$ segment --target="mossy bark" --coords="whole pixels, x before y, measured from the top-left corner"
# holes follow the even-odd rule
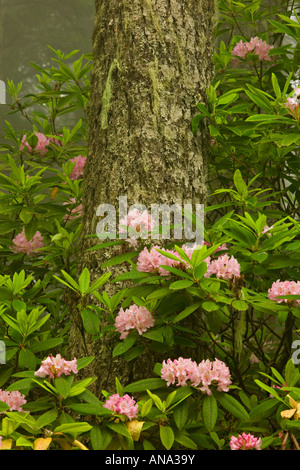
[[[89,123],[89,147],[84,179],[82,256],[81,267],[87,266],[94,278],[100,277],[103,251],[86,251],[96,240],[88,239],[85,235],[95,234],[99,217],[95,212],[100,204],[109,203],[118,208],[119,196],[127,196],[128,205],[140,203],[148,207],[152,204],[179,204],[192,203],[205,204],[206,194],[206,162],[210,144],[209,132],[204,124],[195,138],[191,130],[191,120],[196,111],[196,102],[206,102],[205,89],[209,86],[213,73],[212,55],[213,41],[214,2],[210,0],[123,0],[119,3],[108,0],[96,0],[96,14],[94,36],[94,66],[91,81],[91,93],[88,111]],[[113,387],[115,375],[122,376],[121,381],[133,380],[147,375],[148,358],[141,357],[127,364],[111,360],[111,345],[105,342],[87,340],[88,350],[84,349],[82,340],[74,325],[71,336],[71,347],[77,357],[80,353],[96,355],[92,372],[98,376],[97,389]],[[106,250],[105,257],[110,256],[110,252]]]

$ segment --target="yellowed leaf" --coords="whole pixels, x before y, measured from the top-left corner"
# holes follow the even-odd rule
[[[287,418],[287,419],[292,417],[296,411],[296,409],[288,409],[290,410],[285,410],[281,412],[281,417],[283,418]]]
[[[140,437],[141,432],[144,421],[132,420],[134,421],[128,421],[126,424],[126,426],[133,440],[134,441],[138,441]]]
[[[48,450],[49,447],[52,441],[52,438],[48,437],[49,438],[37,438],[34,442],[33,450]]]
[[[0,450],[10,450],[12,446],[13,440],[11,439],[4,439],[6,440],[2,440],[1,443]]]
[[[87,450],[89,449],[80,442],[81,441],[75,440],[74,439],[73,446],[77,447],[82,450]]]
[[[55,442],[57,442],[63,450],[72,450],[72,448],[68,442],[63,438],[55,438]]]
[[[289,405],[290,403],[291,408],[296,409],[298,404],[297,401],[296,401],[289,395],[288,394],[289,401]]]

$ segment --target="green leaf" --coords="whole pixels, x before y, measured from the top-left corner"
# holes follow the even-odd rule
[[[245,311],[248,309],[248,303],[242,300],[233,300],[232,303],[232,307],[236,309],[236,310]]]
[[[116,433],[128,438],[131,440],[132,439],[130,434],[124,423],[118,422],[120,423],[114,423],[106,422],[106,426],[110,429]]]
[[[114,347],[113,352],[113,357],[115,357],[123,354],[131,348],[135,343],[137,339],[137,337],[135,336],[130,336],[123,340]]]
[[[217,420],[218,409],[217,402],[214,396],[212,395],[208,396],[208,395],[204,397],[203,404],[203,418],[205,426],[208,432],[210,432],[213,430]]]
[[[281,90],[278,82],[277,77],[274,73],[272,73],[271,77],[273,89],[275,94],[277,98],[281,98]]]
[[[272,123],[276,124],[281,123],[291,124],[293,121],[292,119],[278,115],[274,114],[255,114],[257,115],[252,115],[247,118],[245,122],[261,122],[259,123],[268,125]]]
[[[85,422],[74,422],[72,423],[65,423],[59,426],[54,429],[54,433],[60,432],[70,434],[79,434],[87,432],[91,430],[92,426],[89,424]]]
[[[85,294],[87,291],[89,287],[90,283],[90,274],[88,268],[85,267],[80,275],[78,280],[79,290],[81,294]]]
[[[150,413],[153,404],[153,400],[151,398],[145,402],[142,406],[141,411],[141,416],[143,417]]]
[[[101,287],[107,282],[111,275],[111,273],[104,273],[99,279],[88,288],[86,292],[87,294],[95,292],[95,291]]]
[[[272,398],[265,401],[263,401],[250,410],[249,416],[250,415],[251,422],[257,422],[262,420],[273,414],[278,407],[278,402]]]
[[[103,443],[103,439],[100,426],[97,423],[96,426],[95,424],[90,432],[90,434],[92,449],[95,450],[104,450]]]
[[[173,413],[174,420],[176,425],[179,430],[183,429],[187,421],[188,417],[188,404],[187,400],[182,401],[182,402],[175,406]]]
[[[197,265],[194,271],[194,275],[197,280],[201,279],[206,273],[207,272],[207,268],[208,266],[206,262],[201,262],[201,263]]]
[[[259,380],[257,379],[255,379],[255,381],[259,386],[270,394],[272,395],[278,400],[285,404],[285,402],[278,394],[274,388],[268,386]]]
[[[211,300],[207,301],[204,301],[202,304],[202,308],[207,311],[210,312],[215,311],[219,309],[219,305],[215,302]]]
[[[95,336],[99,334],[100,324],[100,320],[97,314],[96,314],[89,309],[83,309],[81,312],[81,316],[84,328],[87,333],[93,336]]]
[[[71,387],[69,381],[62,377],[61,377],[54,379],[54,385],[57,391],[63,398],[67,398],[68,395]]]
[[[255,88],[247,84],[247,85],[250,90],[245,90],[246,93],[251,100],[260,108],[267,113],[273,111],[273,110],[272,106],[267,97],[262,91]]]
[[[170,294],[170,291],[168,287],[164,288],[160,288],[152,292],[147,296],[147,300],[153,300],[158,299],[162,297],[164,297],[169,294]]]
[[[201,301],[191,305],[186,308],[173,319],[172,323],[176,323],[180,321],[185,318],[191,314],[201,306]]]
[[[175,441],[177,442],[186,449],[190,449],[197,450],[197,445],[190,437],[183,433],[178,433],[178,431],[176,431],[175,434]]]
[[[58,415],[58,411],[55,409],[51,409],[40,416],[37,420],[37,425],[41,428],[47,426],[52,423],[56,420]]]
[[[116,376],[115,380],[116,386],[116,392],[120,395],[118,396],[123,396],[123,388],[118,378]]]
[[[180,280],[172,283],[169,287],[172,290],[179,290],[187,288],[193,285],[195,283],[191,280]]]
[[[89,365],[94,359],[94,356],[91,356],[89,357],[78,358],[77,361],[77,369],[80,370],[85,367]]]
[[[0,401],[0,411],[1,413],[6,411],[10,409],[10,406],[6,403],[2,401]]]
[[[41,341],[34,343],[30,346],[30,350],[35,353],[48,350],[48,349],[52,349],[58,346],[64,342],[64,339],[62,338],[52,338],[42,341]]]
[[[90,415],[106,417],[112,416],[112,411],[98,404],[82,403],[76,403],[72,404],[69,404],[68,407],[69,408],[77,413],[81,415]]]
[[[168,426],[160,426],[160,438],[163,445],[167,450],[170,450],[174,442],[174,434],[172,428]]]
[[[239,169],[237,169],[234,174],[234,178],[233,176],[235,186],[240,196],[245,197],[246,197],[248,193],[248,189],[246,184],[243,179],[241,173]]]
[[[101,269],[103,269],[107,267],[114,266],[129,261],[133,258],[138,255],[138,252],[129,252],[113,257],[106,261],[101,265]]]
[[[124,387],[124,392],[126,393],[145,392],[146,389],[151,390],[153,390],[166,387],[166,383],[165,380],[158,378],[150,378],[148,379],[143,379],[139,381],[135,382]]]
[[[161,411],[164,411],[165,407],[165,406],[160,398],[161,397],[159,397],[151,392],[147,389],[147,392],[148,394],[151,398],[155,404],[157,408]]]
[[[214,395],[217,400],[225,410],[232,414],[233,416],[242,421],[249,421],[249,415],[245,408],[233,397],[224,392],[215,392]]]

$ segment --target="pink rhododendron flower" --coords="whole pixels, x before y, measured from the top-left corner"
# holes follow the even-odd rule
[[[64,216],[64,219],[65,221],[77,219],[75,218],[82,216],[82,204],[80,204],[70,209],[68,209],[68,213]],[[69,202],[64,202],[63,205],[74,205],[76,204],[76,200],[75,198],[71,198]]]
[[[299,110],[300,101],[299,101],[298,97],[300,94],[300,88],[296,87],[298,88],[294,88],[294,95],[293,93],[292,97],[287,97],[285,104],[284,104],[290,115],[294,117],[294,118],[298,120],[300,119]]]
[[[261,234],[264,234],[273,229],[273,226],[270,227],[266,225],[262,231]],[[268,235],[271,236],[271,234]]]
[[[136,401],[127,394],[121,397],[117,393],[109,397],[106,402],[103,406],[104,407],[112,411],[117,414],[121,414],[127,416],[130,420],[136,417],[138,413],[138,406],[136,403]]]
[[[275,298],[278,296],[285,295],[300,295],[300,281],[294,282],[296,281],[283,281],[277,280],[277,281],[273,283],[270,289],[268,289],[268,298],[272,300],[274,300],[279,303],[285,302],[286,303],[293,303],[300,304],[300,300],[295,299],[283,299],[279,298],[279,299]]]
[[[41,367],[35,372],[35,376],[41,377],[43,378],[47,376],[50,378],[60,377],[62,375],[70,375],[72,371],[75,375],[78,372],[77,367],[77,360],[75,357],[72,361],[68,361],[63,358],[58,354],[54,357],[50,354],[42,363]]]
[[[226,254],[217,258],[217,259],[210,262],[206,275],[209,276],[215,274],[219,278],[226,279],[230,279],[234,277],[240,277],[240,266],[237,260],[231,255],[231,258]]]
[[[62,146],[62,142],[60,140],[53,137],[49,137],[49,141],[57,146]],[[62,134],[59,135],[62,136]]]
[[[181,263],[180,262],[167,257],[157,251],[157,249],[162,249],[160,246],[156,245],[149,250],[145,248],[141,251],[138,257],[137,264],[137,270],[141,272],[157,273],[163,276],[167,276],[170,275],[170,272],[160,267],[162,265],[171,266],[175,266]],[[163,250],[173,254],[178,257],[178,254],[173,251],[169,250]]]
[[[10,248],[12,249],[14,253],[24,253],[28,255],[35,254],[39,249],[43,247],[43,238],[40,232],[38,230],[35,234],[30,241],[28,241],[25,234],[25,230],[23,228],[23,231],[16,236],[12,241],[13,241],[13,246]]]
[[[161,378],[167,381],[167,386],[177,383],[177,386],[182,386],[191,385],[197,388],[204,393],[211,395],[212,393],[210,386],[217,386],[217,390],[227,392],[231,383],[229,368],[221,361],[217,359],[214,361],[204,360],[198,364],[194,361],[180,357],[173,361],[170,359],[162,362]]]
[[[86,158],[80,155],[69,160],[74,163],[75,163],[75,165],[70,175],[69,176],[71,180],[76,180],[82,177],[84,173],[84,167],[86,163]]]
[[[25,396],[18,391],[5,391],[1,389],[0,390],[0,401],[2,401],[6,403],[9,407],[10,411],[23,411],[22,406],[22,405],[26,404],[27,400],[26,401]]]
[[[229,392],[229,385],[231,384],[229,368],[225,364],[225,363],[215,358],[215,361],[203,360],[198,366],[199,371],[201,379],[202,386],[200,388],[201,391],[211,395],[212,393],[209,387],[217,383],[217,391]]]
[[[133,245],[137,245],[137,239],[147,239],[151,231],[154,227],[154,222],[150,214],[146,210],[142,211],[136,208],[129,210],[127,215],[120,220],[119,227],[119,233],[128,233],[129,237],[128,241]]]
[[[250,53],[257,55],[260,60],[270,61],[271,57],[269,56],[269,52],[273,47],[272,45],[268,45],[265,41],[256,37],[251,38],[250,42],[244,42],[241,40],[236,44],[231,53],[234,56],[245,59],[247,54]]]
[[[171,358],[166,361],[164,360],[162,364],[161,374],[161,378],[167,381],[167,387],[171,384],[175,384],[176,380],[178,386],[184,386],[189,385],[189,382],[197,387],[200,381],[200,377],[198,371],[198,367],[197,363],[189,358],[184,358],[180,357],[172,362]]]
[[[25,149],[25,146],[30,152],[34,152],[39,153],[43,155],[47,153],[48,151],[47,145],[48,147],[50,143],[50,141],[43,133],[39,132],[34,133],[38,139],[38,141],[34,149],[32,149],[32,148],[27,141],[27,137],[25,134],[22,138],[20,149],[21,151]]]
[[[118,332],[121,333],[120,339],[123,339],[128,336],[130,329],[136,329],[140,335],[141,335],[154,325],[155,321],[151,313],[144,307],[133,304],[127,309],[125,311],[121,308],[116,318],[115,322],[115,326]]]
[[[257,438],[250,434],[242,433],[242,436],[240,433],[238,437],[232,436],[231,435],[230,446],[231,450],[250,450],[252,449],[257,450],[261,450],[261,445],[262,443],[261,438]]]

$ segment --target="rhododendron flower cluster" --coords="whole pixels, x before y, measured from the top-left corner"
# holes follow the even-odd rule
[[[86,163],[86,157],[79,155],[69,160],[74,163],[75,163],[75,165],[70,175],[69,176],[71,180],[76,180],[82,177],[84,172],[84,167]]]
[[[121,414],[127,416],[130,420],[136,417],[138,413],[138,406],[135,400],[127,394],[121,397],[117,394],[113,394],[108,398],[106,403],[102,406],[112,411],[117,414]]]
[[[72,371],[75,375],[78,372],[77,367],[77,360],[75,357],[72,361],[68,361],[63,358],[58,354],[54,357],[50,354],[42,363],[41,367],[35,372],[35,376],[41,377],[43,378],[47,376],[50,378],[60,377],[62,375],[70,375]]]
[[[134,208],[129,211],[127,215],[120,220],[119,227],[119,233],[128,233],[129,237],[128,241],[133,245],[137,245],[137,239],[147,239],[149,234],[154,227],[154,222],[150,214],[148,214],[147,210],[141,211],[136,208]]]
[[[230,445],[231,450],[261,450],[261,445],[262,443],[261,438],[257,438],[250,434],[243,433],[238,436],[239,437],[231,436]]]
[[[285,302],[286,303],[290,302],[293,303],[300,304],[300,300],[294,299],[286,299],[276,298],[277,296],[288,295],[300,295],[300,281],[294,282],[296,281],[283,281],[277,280],[277,281],[273,283],[270,289],[268,289],[268,295],[269,299],[274,300],[279,303]]]
[[[36,253],[38,249],[42,248],[43,246],[43,238],[40,232],[38,230],[35,234],[32,238],[32,239],[28,241],[25,234],[25,230],[23,228],[23,231],[17,235],[16,236],[12,241],[14,245],[10,248],[12,249],[14,253],[24,253],[28,255],[30,255]]]
[[[118,332],[121,333],[120,339],[123,339],[127,337],[130,329],[136,329],[140,335],[141,335],[154,325],[155,321],[151,313],[144,307],[133,304],[128,309],[124,310],[121,308],[116,318],[115,322],[115,326]]]
[[[137,264],[137,271],[143,272],[156,273],[163,276],[167,276],[171,273],[165,269],[160,267],[161,265],[170,266],[177,266],[180,262],[167,257],[157,251],[157,249],[161,249],[161,247],[155,244],[149,251],[146,247],[142,250],[138,257]],[[173,254],[178,257],[178,255],[175,251],[169,250],[163,250],[169,253]]]
[[[235,56],[244,59],[248,53],[256,54],[260,60],[270,61],[271,57],[269,56],[269,52],[274,46],[267,44],[267,42],[262,40],[257,37],[253,37],[249,42],[244,42],[241,40],[236,44],[231,53]]]
[[[240,265],[236,259],[232,256],[230,257],[226,254],[212,261],[208,265],[208,269],[206,275],[207,276],[214,274],[218,278],[227,279],[225,280],[231,279],[234,277],[240,277]]]
[[[43,133],[39,132],[35,132],[36,138],[37,136],[38,141],[34,149],[30,146],[27,140],[27,136],[25,134],[22,138],[20,149],[22,152],[26,147],[28,151],[33,152],[39,153],[42,155],[46,154],[48,151],[48,147],[50,143],[50,141]]]
[[[217,359],[213,361],[208,360],[204,360],[198,364],[190,359],[180,357],[173,361],[170,359],[162,362],[161,378],[167,381],[167,386],[177,383],[177,386],[181,386],[192,385],[208,395],[212,394],[210,387],[213,386],[217,386],[217,390],[220,391],[227,392],[231,383],[229,368],[221,361]]]
[[[23,411],[22,406],[22,405],[26,404],[27,400],[26,401],[25,396],[18,391],[5,391],[1,389],[0,390],[0,401],[5,402],[9,407],[10,411]]]

